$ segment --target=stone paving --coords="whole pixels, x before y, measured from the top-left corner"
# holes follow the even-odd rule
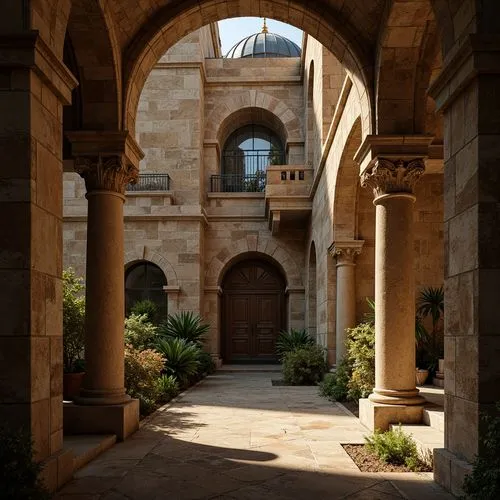
[[[63,488],[55,498],[62,500],[235,499],[368,499],[372,500],[407,499],[445,500],[453,498],[432,481],[432,474],[394,473],[361,473],[342,448],[341,443],[362,442],[364,429],[356,418],[341,406],[320,398],[315,387],[272,386],[271,378],[279,378],[279,373],[222,373],[209,377],[171,405],[164,407],[142,424],[141,430],[128,440],[115,446],[78,472],[74,480]]]

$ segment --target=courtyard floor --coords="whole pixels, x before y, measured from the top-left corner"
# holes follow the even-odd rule
[[[140,430],[128,440],[115,446],[75,474],[75,479],[58,492],[57,499],[85,500],[212,499],[354,499],[385,500],[401,498],[439,500],[453,498],[433,482],[431,473],[362,473],[343,450],[341,443],[363,442],[364,429],[356,418],[339,404],[332,403],[320,397],[316,387],[272,386],[271,380],[279,378],[279,373],[242,372],[222,372],[210,377],[173,403],[161,409],[143,423]]]

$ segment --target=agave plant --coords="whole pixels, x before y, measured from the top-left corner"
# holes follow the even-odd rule
[[[161,324],[158,330],[159,335],[165,337],[181,338],[189,342],[200,344],[210,329],[210,325],[203,322],[203,319],[199,315],[194,313],[191,311],[184,311],[172,315],[168,315],[167,320]]]
[[[165,370],[166,374],[175,376],[181,385],[185,385],[189,379],[197,374],[199,369],[199,347],[193,343],[189,342],[182,338],[166,337],[158,341],[156,349],[165,359]]]
[[[279,334],[276,341],[276,351],[279,357],[283,358],[287,353],[306,346],[311,346],[315,344],[315,339],[307,333],[305,329],[300,330],[296,330],[292,328],[289,332],[282,330]]]

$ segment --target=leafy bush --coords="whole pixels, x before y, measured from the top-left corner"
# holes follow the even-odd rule
[[[276,341],[276,352],[281,360],[287,353],[302,347],[315,345],[314,339],[304,330],[296,330],[292,328],[289,332],[282,330],[279,334]]]
[[[153,410],[159,397],[157,379],[159,378],[164,365],[164,360],[161,355],[153,349],[139,350],[130,345],[125,345],[125,386],[128,392],[131,396],[139,399],[142,414],[148,414]]]
[[[141,300],[134,303],[130,310],[130,314],[138,316],[146,315],[147,322],[151,323],[155,323],[158,313],[158,308],[155,302],[150,300],[146,299],[145,300]]]
[[[375,334],[374,325],[369,323],[362,323],[354,328],[347,330],[348,336],[346,344],[347,352],[347,363],[351,368],[350,379],[348,385],[348,399],[355,400],[366,397],[370,394],[375,384]]]
[[[129,317],[125,319],[125,342],[135,348],[141,350],[153,348],[157,339],[157,327],[152,324],[148,318],[148,314],[136,314],[132,313]]]
[[[41,465],[33,460],[33,443],[31,437],[28,432],[22,429],[15,431],[3,426],[0,429],[0,497],[5,500],[47,500],[51,497],[39,479],[39,475],[41,471]]]
[[[214,360],[212,356],[207,352],[203,350],[200,350],[199,355],[199,372],[201,375],[206,374],[213,374],[216,370],[216,365]]]
[[[495,416],[483,416],[482,418],[485,431],[481,437],[479,453],[474,460],[472,473],[465,478],[463,486],[464,491],[469,499],[492,500],[500,499],[500,402],[496,407],[499,414]]]
[[[85,309],[84,282],[83,278],[77,276],[72,268],[64,269],[62,278],[63,282],[63,364],[64,372],[68,373],[77,371],[80,369],[77,362],[84,357],[85,329]]]
[[[326,374],[323,381],[320,384],[320,395],[332,401],[346,401],[348,398],[348,386],[350,378],[350,369],[346,360],[344,359],[338,365],[335,372]]]
[[[377,455],[384,462],[396,465],[404,465],[411,470],[416,472],[420,471],[426,467],[418,452],[417,446],[412,437],[404,432],[400,426],[385,432],[376,431],[370,436],[365,437],[366,447]]]
[[[198,346],[181,338],[166,338],[158,340],[157,349],[165,359],[164,369],[167,375],[171,375],[175,376],[182,386],[185,386],[191,377],[195,376],[198,372],[200,363],[199,360],[200,350]]]
[[[163,375],[156,380],[157,387],[157,391],[160,402],[165,403],[169,401],[179,394],[179,385],[176,378],[172,375]]]
[[[294,385],[314,385],[321,381],[328,368],[325,358],[325,350],[321,346],[316,345],[303,347],[289,352],[283,357],[283,374],[285,382]]]
[[[191,311],[185,311],[172,315],[168,315],[167,320],[160,325],[159,330],[159,334],[164,337],[170,337],[183,339],[189,342],[200,344],[210,329],[210,325],[203,322],[203,319],[199,315],[194,313]]]

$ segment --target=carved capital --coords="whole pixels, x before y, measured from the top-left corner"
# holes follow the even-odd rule
[[[413,193],[415,185],[425,170],[425,163],[423,158],[419,158],[407,161],[402,159],[392,160],[381,158],[375,158],[369,165],[361,176],[361,186],[371,188],[375,197],[387,194],[396,193]]]
[[[99,155],[95,156],[80,156],[75,158],[74,166],[75,170],[85,181],[87,192],[98,191],[110,191],[124,194],[127,184],[136,182],[138,175],[138,169],[126,161],[122,156],[118,155],[108,156]]]
[[[347,241],[339,241],[332,243],[328,250],[331,256],[337,259],[337,265],[354,265],[356,256],[360,255],[365,240],[349,240]]]

